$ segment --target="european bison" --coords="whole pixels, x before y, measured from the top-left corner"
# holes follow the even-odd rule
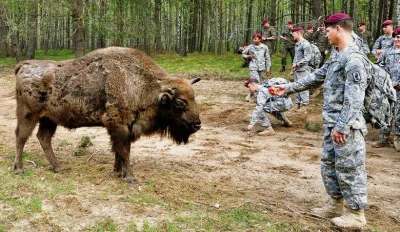
[[[61,62],[30,60],[19,63],[15,69],[16,79],[17,120],[16,137],[16,152],[14,166],[16,175],[23,172],[22,153],[26,142],[38,122],[39,126],[37,136],[47,159],[55,172],[59,172],[61,168],[53,152],[51,141],[58,125],[71,129],[80,127],[101,126],[106,127],[111,141],[112,149],[115,154],[114,171],[118,176],[125,178],[130,182],[136,182],[130,166],[130,145],[142,135],[158,134],[172,138],[178,144],[187,143],[190,135],[200,129],[201,125],[198,107],[195,101],[194,91],[191,85],[201,79],[195,78],[190,82],[184,79],[171,77],[150,58],[138,50],[119,47],[110,47],[92,52],[81,58]]]

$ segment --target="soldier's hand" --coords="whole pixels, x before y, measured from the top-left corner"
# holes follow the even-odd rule
[[[248,55],[247,58],[251,60],[253,59],[254,55]]]
[[[291,67],[293,69],[295,69],[297,66],[297,64],[293,63]]]
[[[325,53],[326,56],[328,54],[328,50],[325,50],[324,54]]]
[[[333,138],[334,142],[338,144],[342,144],[346,142],[347,138],[346,140],[346,135],[339,132],[335,130],[334,130],[333,134]]]
[[[266,71],[266,75],[268,78],[271,74],[271,72],[270,71]]]
[[[253,129],[253,125],[248,125],[247,129],[250,131]]]
[[[275,86],[271,86],[268,90],[271,95],[275,95],[282,96],[286,93],[286,91],[283,85],[273,85]]]

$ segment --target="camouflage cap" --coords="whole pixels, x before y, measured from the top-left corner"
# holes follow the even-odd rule
[[[254,82],[257,83],[258,83],[258,80],[254,78],[252,78],[251,77],[245,82],[244,86],[245,84],[245,87],[249,88],[248,87],[249,84]]]

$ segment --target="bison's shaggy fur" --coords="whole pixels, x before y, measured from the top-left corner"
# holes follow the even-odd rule
[[[115,155],[114,171],[120,176],[125,177],[130,181],[134,181],[134,177],[131,171],[129,159],[130,153],[130,144],[136,140],[142,135],[149,135],[158,133],[162,136],[169,136],[179,144],[188,142],[189,135],[197,131],[200,127],[199,113],[191,83],[184,79],[171,77],[150,58],[141,52],[133,49],[117,47],[111,47],[95,51],[78,59],[59,62],[30,60],[19,63],[15,69],[16,79],[17,118],[16,139],[16,153],[14,167],[16,173],[23,173],[22,154],[23,148],[35,126],[39,121],[39,129],[37,135],[46,157],[56,173],[61,170],[51,146],[51,139],[59,125],[72,129],[73,128],[93,126],[105,126],[111,138],[112,149]]]

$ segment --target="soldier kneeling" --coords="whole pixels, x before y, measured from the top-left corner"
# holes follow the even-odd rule
[[[246,81],[245,85],[249,90],[249,91],[257,96],[256,108],[254,110],[252,114],[252,118],[247,128],[250,132],[253,128],[253,127],[258,120],[260,120],[262,126],[265,127],[265,130],[257,134],[263,136],[268,136],[275,135],[275,132],[272,127],[266,115],[266,112],[269,113],[279,120],[281,120],[283,125],[288,127],[292,127],[292,122],[287,119],[283,112],[286,111],[292,107],[292,100],[288,95],[284,96],[272,96],[268,91],[268,86],[276,85],[278,83],[288,83],[287,79],[281,78],[273,78],[265,81],[265,85],[259,85],[258,80],[254,78],[250,78]]]

